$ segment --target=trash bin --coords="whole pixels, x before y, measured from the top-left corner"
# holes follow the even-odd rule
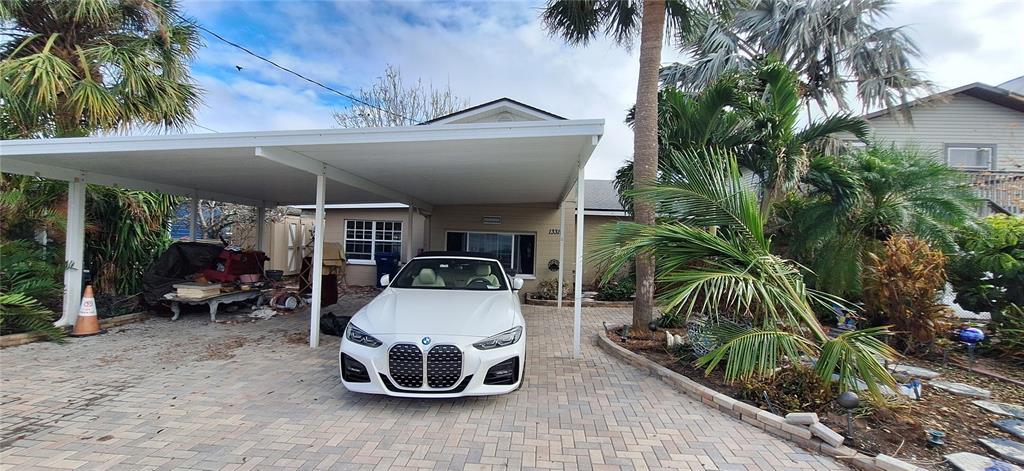
[[[380,283],[380,278],[386,274],[393,278],[397,272],[401,254],[392,252],[375,253],[375,259],[377,271],[377,279],[376,283],[378,287],[383,287]]]

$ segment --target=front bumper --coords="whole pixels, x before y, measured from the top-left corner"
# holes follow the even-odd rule
[[[519,342],[510,346],[488,350],[478,350],[471,345],[480,339],[476,338],[433,336],[430,347],[424,347],[419,341],[421,337],[402,335],[374,335],[384,344],[376,348],[367,347],[342,339],[339,355],[339,370],[344,388],[354,392],[389,395],[399,397],[421,397],[452,398],[456,397],[506,394],[517,389],[523,380],[525,357],[525,332]],[[456,345],[462,352],[462,371],[452,388],[429,388],[425,374],[420,388],[406,388],[398,385],[389,370],[389,350],[396,344],[415,344],[422,352],[425,364],[429,348],[438,345]],[[517,357],[515,382],[511,384],[485,384],[485,379],[491,368]],[[346,380],[344,356],[362,365],[366,372],[365,376],[348,374],[349,379],[356,377],[360,382]]]

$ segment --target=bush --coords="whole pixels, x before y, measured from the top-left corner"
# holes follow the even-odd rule
[[[1001,215],[995,215],[984,219],[979,232],[961,234],[957,241],[963,251],[952,259],[949,268],[949,279],[957,294],[956,302],[966,309],[979,312],[991,312],[996,315],[1012,304],[1024,307],[1024,218]]]
[[[931,345],[938,334],[950,330],[951,309],[939,302],[941,291],[945,283],[945,256],[920,239],[896,236],[884,243],[881,254],[869,253],[863,286],[865,309],[868,320],[872,325],[892,325],[904,335],[892,336],[907,352]]]
[[[539,282],[536,289],[532,294],[535,299],[548,300],[557,300],[558,284],[558,280],[552,278]],[[562,299],[572,298],[573,294],[573,284],[569,281],[563,282]]]
[[[59,339],[63,337],[64,331],[52,325],[57,315],[43,303],[59,299],[62,292],[60,281],[65,265],[53,261],[54,256],[53,251],[46,251],[33,241],[12,241],[0,243],[0,333],[4,334],[28,331],[42,332],[52,339]]]
[[[829,403],[834,396],[831,384],[823,380],[812,368],[802,365],[791,365],[780,370],[777,374],[761,379],[749,379],[738,383],[740,390],[738,397],[755,403],[760,407],[767,409],[776,408],[783,415],[789,412],[814,411],[819,410]]]
[[[611,281],[603,284],[599,287],[594,299],[600,301],[628,301],[633,298],[635,289],[635,284],[634,280],[628,279],[620,279]]]
[[[988,326],[993,340],[990,344],[992,349],[1005,356],[1013,357],[1020,361],[1024,361],[1024,308],[1012,303],[1002,311],[999,321],[994,321]]]

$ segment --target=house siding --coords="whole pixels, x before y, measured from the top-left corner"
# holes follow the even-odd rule
[[[959,93],[946,102],[917,106],[912,109],[913,124],[898,121],[891,113],[868,120],[874,137],[882,143],[889,141],[904,147],[912,146],[933,153],[942,162],[946,161],[945,147],[950,144],[995,144],[995,170],[1024,171],[1024,113]]]
[[[429,245],[432,250],[445,250],[446,232],[452,231],[509,232],[535,234],[534,279],[526,279],[522,291],[526,293],[534,291],[538,282],[548,279],[557,279],[557,273],[549,270],[547,266],[549,260],[558,259],[559,245],[559,207],[551,204],[532,205],[443,206],[435,206],[429,222]],[[575,233],[572,209],[566,213],[566,226],[565,261],[564,274],[568,280],[571,276],[574,253]],[[501,224],[483,224],[482,219],[488,216],[501,216]]]
[[[408,209],[404,208],[391,208],[387,209],[336,209],[326,210],[325,221],[325,242],[340,242],[344,251],[345,220],[361,220],[398,221],[403,223],[403,251],[402,258],[405,259],[405,243],[411,243],[415,254],[425,247],[424,241],[425,231],[425,218],[417,213],[414,217],[411,234],[409,230]],[[347,263],[346,268],[346,284],[357,286],[373,286],[376,282],[376,266],[371,264]]]

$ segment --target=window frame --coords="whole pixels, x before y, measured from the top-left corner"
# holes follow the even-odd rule
[[[386,219],[345,218],[342,222],[342,247],[344,251],[347,264],[358,265],[376,265],[375,257],[376,253],[376,246],[378,242],[387,243],[397,243],[400,254],[404,253],[405,235],[406,224],[404,220]],[[350,240],[370,244],[370,259],[350,259],[347,244]],[[348,222],[367,222],[371,223],[370,233],[371,239],[354,238],[350,239],[348,236]],[[378,230],[387,230],[382,227],[378,229],[378,224],[384,224],[386,223],[395,223],[400,224],[400,229],[398,229],[399,238],[396,240],[381,240],[377,239],[377,234]],[[367,230],[365,229],[352,229],[355,230]]]
[[[944,145],[944,156],[945,164],[951,168],[963,170],[972,170],[976,171],[983,170],[995,170],[997,167],[997,144],[971,143],[948,143]],[[956,166],[951,164],[950,151],[953,149],[973,149],[978,150],[984,148],[990,149],[990,160],[988,166]]]
[[[491,234],[499,235],[522,236],[532,236],[534,241],[534,251],[532,273],[527,274],[523,273],[517,273],[514,277],[526,280],[532,280],[536,279],[538,255],[537,254],[538,238],[537,233],[533,232],[519,231],[498,231],[476,230],[465,230],[451,229],[445,231],[445,248],[447,251],[447,242],[449,233],[480,234],[486,235]],[[516,245],[513,237],[511,256],[513,261],[515,261],[516,255]],[[504,269],[503,263],[502,268]]]

